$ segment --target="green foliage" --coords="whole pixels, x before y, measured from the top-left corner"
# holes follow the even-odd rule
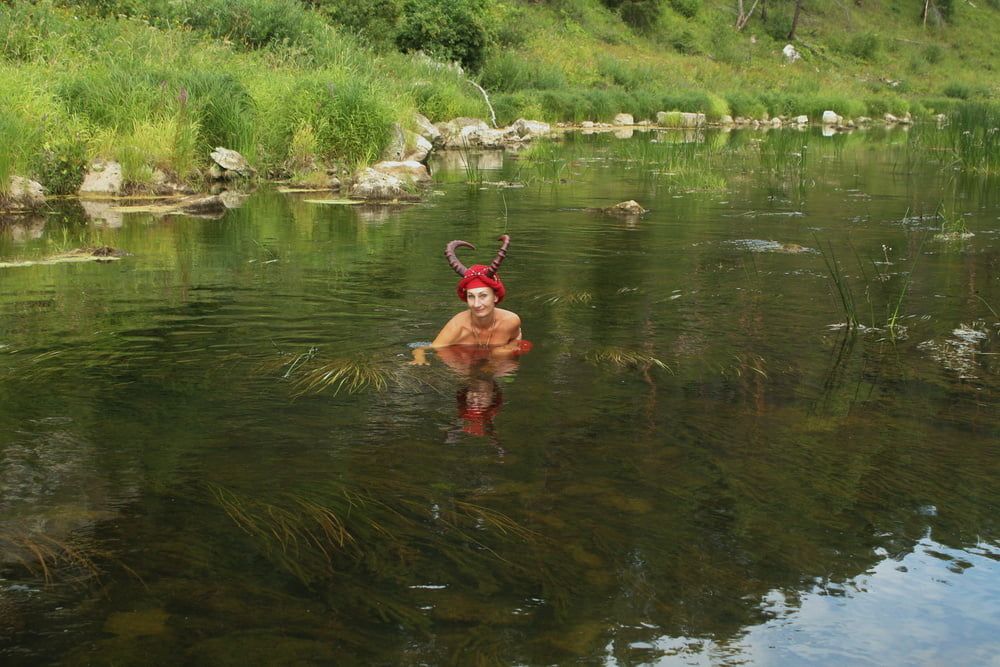
[[[479,77],[480,84],[489,91],[508,92],[530,89],[544,89],[564,87],[567,83],[566,76],[559,67],[535,59],[533,60],[513,51],[504,51],[489,59],[484,66]]]
[[[687,18],[694,18],[698,13],[701,8],[702,0],[668,0],[669,4],[673,10]]]
[[[248,48],[258,48],[271,45],[290,44],[304,45],[321,40],[326,30],[326,25],[318,15],[307,10],[297,0],[174,0],[168,3],[149,3],[144,10],[151,20],[160,25],[186,25],[218,38],[223,38]]]
[[[178,99],[185,98],[186,102],[179,104],[198,125],[198,138],[203,150],[208,151],[217,146],[223,146],[239,151],[249,158],[253,158],[253,128],[256,121],[256,111],[255,104],[248,90],[234,75],[223,72],[200,70],[179,73],[172,86],[177,92]]]
[[[78,135],[71,135],[66,137],[59,137],[55,142],[44,145],[35,172],[39,181],[46,189],[49,194],[64,195],[76,193],[83,181],[88,165],[87,144],[84,138]]]
[[[400,20],[402,16],[403,0],[313,0],[310,4],[315,6],[335,24],[342,27],[365,43],[380,47],[394,46]]]
[[[611,56],[600,54],[597,57],[597,71],[599,75],[610,83],[630,89],[635,89],[647,84],[655,78],[655,73],[650,67],[642,65],[635,65]]]
[[[844,49],[846,53],[863,60],[870,61],[876,60],[882,48],[880,39],[878,35],[872,32],[864,32],[853,36],[847,41]]]
[[[937,65],[943,61],[945,53],[943,48],[937,44],[929,44],[923,51],[923,57],[926,62],[932,65]]]
[[[766,34],[776,41],[782,41],[786,40],[791,29],[792,19],[792,13],[784,6],[773,6],[773,3],[769,3],[767,17],[764,23],[764,30]]]
[[[273,90],[268,102],[270,110],[264,115],[268,124],[267,135],[270,150],[283,158],[287,157],[293,137],[305,127],[312,133],[319,156],[327,160],[342,160],[352,165],[365,164],[376,160],[389,141],[391,126],[397,118],[387,94],[369,82],[352,77],[336,78],[315,74],[301,77],[286,89]]]
[[[768,110],[766,105],[762,102],[760,98],[753,94],[745,91],[734,91],[729,93],[725,96],[734,117],[757,118],[761,118]]]
[[[692,31],[685,27],[679,27],[672,32],[668,37],[668,41],[670,45],[676,52],[686,55],[697,55],[700,51],[696,37]]]
[[[11,176],[30,176],[33,165],[40,155],[45,137],[45,129],[65,127],[67,119],[53,99],[38,86],[39,79],[33,72],[5,67],[0,60],[0,195],[7,192]]]
[[[658,0],[626,0],[620,5],[619,12],[623,21],[637,30],[642,31],[647,31],[655,25],[661,13],[661,7]]]
[[[989,93],[988,89],[982,86],[976,86],[965,82],[955,81],[951,81],[945,85],[942,91],[945,96],[949,98],[961,100],[966,100],[978,97],[989,98]]]
[[[404,0],[402,23],[396,39],[397,47],[406,52],[420,51],[447,62],[458,61],[468,70],[478,71],[483,62],[489,39],[487,24],[487,0]]]
[[[877,118],[881,117],[888,113],[898,116],[904,116],[910,109],[910,105],[908,101],[896,95],[882,95],[866,98],[864,102],[867,108],[867,115]]]

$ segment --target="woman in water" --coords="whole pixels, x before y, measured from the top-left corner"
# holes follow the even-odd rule
[[[507,234],[498,238],[502,244],[496,256],[489,266],[477,264],[467,268],[459,261],[455,253],[457,247],[467,247],[474,250],[475,246],[465,241],[455,240],[446,244],[445,255],[450,265],[461,277],[456,289],[459,299],[466,303],[467,309],[455,315],[442,329],[430,345],[421,346],[413,349],[413,364],[424,365],[428,364],[425,350],[453,346],[468,346],[488,352],[490,356],[503,356],[521,352],[521,320],[516,313],[496,307],[505,298],[506,290],[497,272],[506,255],[510,240]]]

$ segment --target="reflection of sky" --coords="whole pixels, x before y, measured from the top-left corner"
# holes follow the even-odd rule
[[[785,606],[784,594],[773,590],[760,605],[775,617],[769,622],[751,628],[731,644],[721,645],[711,641],[677,637],[662,637],[653,644],[637,643],[631,647],[637,655],[661,657],[632,664],[685,665],[752,664],[757,665],[959,665],[1000,666],[1000,547],[983,544],[969,550],[954,550],[926,538],[916,545],[915,550],[899,560],[887,558],[866,573],[842,585],[824,584],[801,596],[800,604]],[[607,664],[618,664],[610,656]]]

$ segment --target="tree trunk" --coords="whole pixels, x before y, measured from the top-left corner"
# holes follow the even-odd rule
[[[795,8],[793,16],[790,30],[788,36],[788,40],[794,40],[801,9],[802,0],[796,0]]]
[[[739,0],[738,5],[738,18],[735,26],[738,32],[743,30],[743,29],[749,21],[757,5],[759,0],[754,0],[753,4],[747,12],[744,12],[743,0]]]

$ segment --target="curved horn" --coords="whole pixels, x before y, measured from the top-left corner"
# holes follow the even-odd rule
[[[497,238],[502,242],[502,244],[498,251],[496,256],[489,266],[487,272],[492,278],[498,270],[501,264],[505,259],[510,242],[510,237],[506,233]]]
[[[475,250],[475,246],[463,240],[453,240],[446,244],[445,252],[445,256],[450,266],[458,275],[463,277],[468,270],[457,257],[455,253],[458,247],[466,247]]]

